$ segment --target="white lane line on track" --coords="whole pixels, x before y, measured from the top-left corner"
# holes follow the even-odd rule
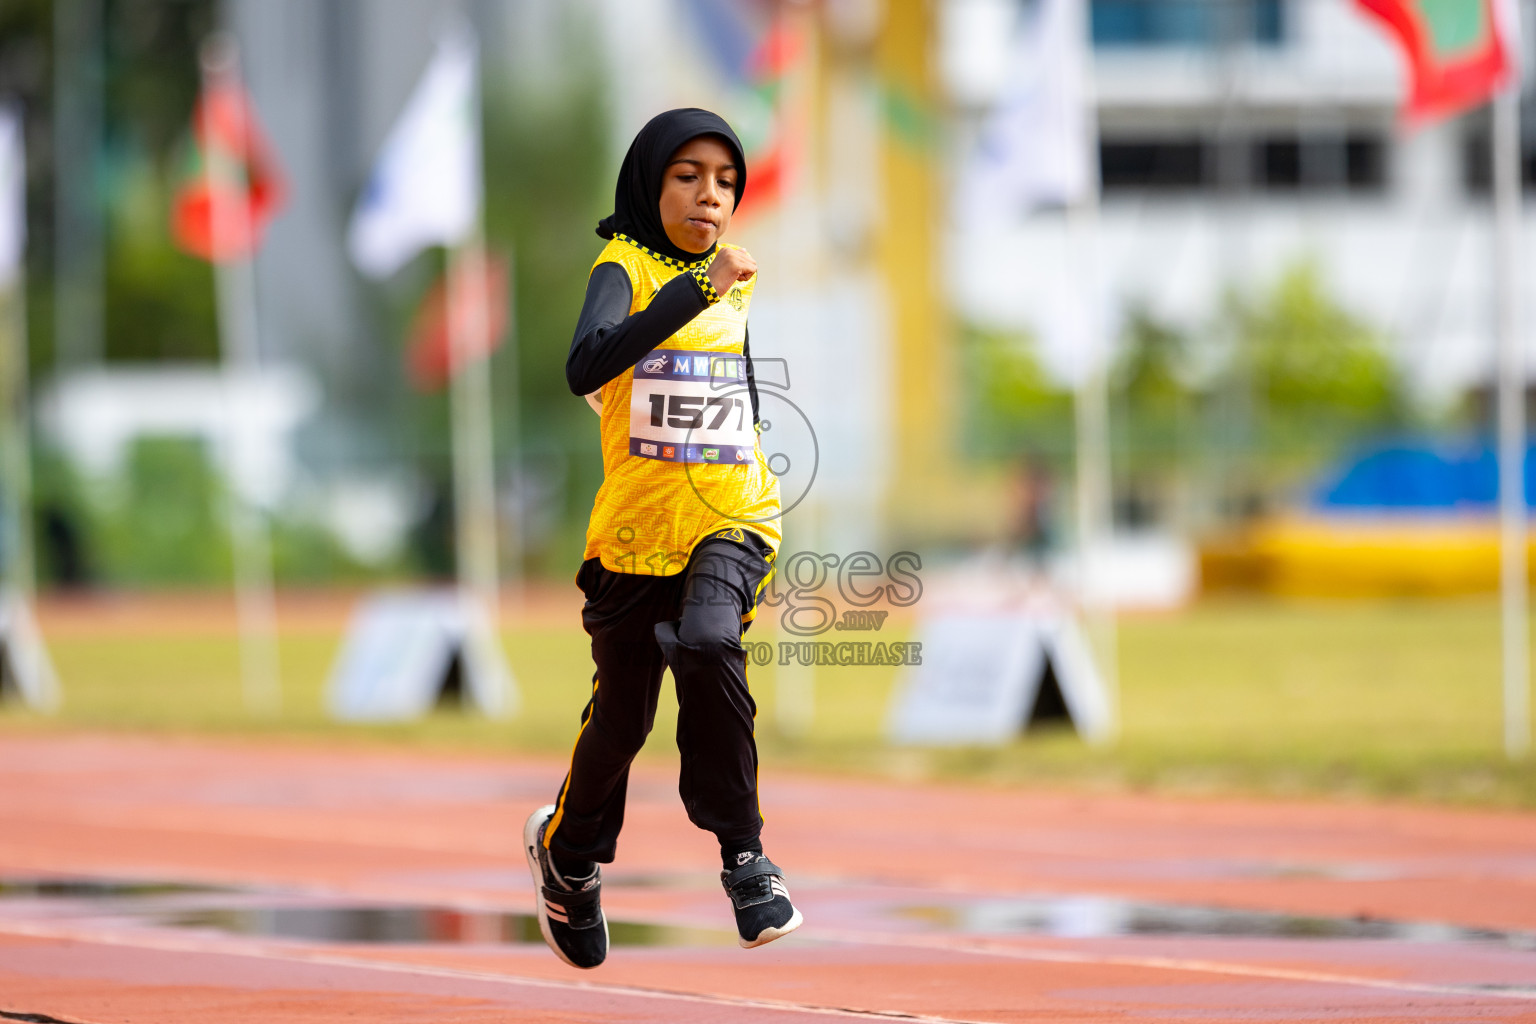
[[[1536,1001],[1536,989],[1485,989],[1476,987],[1407,981],[1206,960],[1166,957],[1101,955],[973,940],[894,936],[875,933],[816,929],[808,932],[807,937],[843,944],[926,949],[1052,963],[1131,967],[1312,983],[1341,985],[1394,991],[1472,997],[1493,997],[1523,1001]]]
[[[998,1022],[945,1017],[899,1011],[852,1008],[582,981],[565,981],[362,958],[274,946],[242,940],[212,945],[204,938],[196,942],[146,931],[130,933],[96,928],[77,928],[37,925],[18,922],[2,922],[0,933],[177,953],[241,956],[258,959],[351,968],[378,972],[490,982],[518,987],[587,992],[652,1000],[868,1020],[904,1021],[925,1024],[994,1024]]]

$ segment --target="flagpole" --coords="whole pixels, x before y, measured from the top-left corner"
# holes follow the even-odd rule
[[[814,158],[811,135],[813,75],[818,60],[814,18],[807,5],[790,0],[779,0],[775,8],[776,27],[769,29],[803,41],[796,60],[784,68],[775,111],[784,175],[780,188],[775,260],[778,292],[788,331],[815,336],[819,311],[811,306],[816,280],[819,245],[812,195]],[[775,725],[780,734],[792,740],[803,739],[815,725],[818,677],[815,664],[780,663],[775,672]],[[792,533],[785,527],[800,551],[817,551],[821,538],[822,502],[808,495],[795,512]]]
[[[1096,193],[1066,211],[1078,300],[1084,304],[1085,358],[1074,397],[1075,455],[1076,472],[1075,515],[1078,538],[1081,599],[1098,668],[1108,698],[1110,724],[1105,736],[1112,740],[1119,730],[1119,698],[1117,625],[1112,596],[1102,591],[1108,580],[1105,561],[1113,537],[1108,354],[1098,310],[1097,264],[1098,208]]]
[[[0,102],[0,231],[6,232],[0,239],[0,429],[0,526],[7,527],[0,537],[0,600],[9,594],[26,603],[35,596],[36,581],[32,526],[32,490],[26,297],[26,241],[24,129],[19,107]]]
[[[1504,746],[1508,758],[1521,759],[1530,748],[1527,517],[1525,494],[1525,370],[1519,326],[1518,284],[1520,279],[1520,127],[1519,118],[1520,74],[1512,72],[1493,102],[1493,148],[1496,323],[1498,346],[1498,454],[1499,466]]]
[[[1113,537],[1113,488],[1110,445],[1109,348],[1099,305],[1099,163],[1092,44],[1085,3],[1070,4],[1074,35],[1081,40],[1080,97],[1084,113],[1083,156],[1092,178],[1081,199],[1067,207],[1067,227],[1083,316],[1085,357],[1074,399],[1076,484],[1075,509],[1083,605],[1090,641],[1109,703],[1109,723],[1105,736],[1111,742],[1120,730],[1120,708],[1117,622],[1111,596],[1095,590],[1095,579],[1106,580],[1104,560]]]
[[[473,82],[471,127],[475,137],[474,214],[469,238],[450,248],[447,273],[450,362],[450,391],[457,583],[465,608],[477,608],[486,618],[494,636],[500,624],[499,577],[489,351],[475,351],[488,336],[490,319],[484,239],[484,189],[479,142],[481,126],[478,80]]]
[[[254,247],[250,254],[234,256],[231,241],[252,238],[249,202],[227,202],[236,187],[244,194],[243,181],[233,180],[220,185],[218,170],[219,155],[211,99],[241,88],[239,57],[234,37],[220,32],[209,39],[201,52],[204,178],[209,200],[210,231],[227,412],[226,429],[227,480],[226,508],[230,530],[244,702],[248,712],[274,716],[281,710],[281,683],[270,537],[264,512],[241,490],[240,483],[253,443],[250,412],[241,400],[241,386],[255,379],[261,367],[255,288]]]
[[[477,352],[476,339],[486,338],[489,318],[484,246],[478,224],[473,237],[450,251],[448,277],[451,360],[450,390],[457,574],[460,595],[487,615],[494,629],[499,620],[499,583],[495,513],[494,462],[488,353]]]
[[[0,456],[3,460],[4,478],[11,486],[10,534],[5,545],[7,551],[6,582],[14,595],[29,605],[36,596],[36,574],[32,522],[32,489],[27,330],[24,267],[18,267],[18,274],[6,291],[0,291],[0,300],[6,307],[0,355],[0,367],[6,367],[7,393],[0,392],[0,422],[6,426],[4,446]]]
[[[528,506],[528,498],[522,460],[520,418],[520,382],[518,356],[516,270],[515,253],[509,245],[506,264],[508,305],[504,363],[507,381],[502,398],[509,435],[512,470],[518,496],[518,503],[508,536],[505,557],[507,572],[513,587],[510,597],[515,609],[520,607],[523,599],[524,571],[524,522]]]

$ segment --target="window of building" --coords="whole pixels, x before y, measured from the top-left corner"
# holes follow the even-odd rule
[[[1198,137],[1149,140],[1103,138],[1099,145],[1102,185],[1106,191],[1122,189],[1177,190],[1199,189],[1205,186],[1207,174],[1206,144]]]
[[[1269,137],[1254,144],[1253,165],[1255,187],[1277,190],[1298,189],[1333,189],[1370,190],[1383,188],[1386,184],[1385,165],[1385,144],[1381,138],[1360,135]]]
[[[1091,0],[1091,25],[1094,44],[1101,47],[1214,47],[1230,39],[1274,46],[1284,40],[1284,0]]]
[[[1245,142],[1246,178],[1254,190],[1279,192],[1344,190],[1369,193],[1386,186],[1386,140],[1379,136],[1355,133],[1343,135],[1268,134]],[[1105,191],[1214,191],[1220,187],[1220,143],[1214,137],[1194,135],[1179,137],[1141,138],[1106,134],[1100,141],[1101,177]]]
[[[1485,198],[1491,190],[1491,144],[1489,118],[1485,112],[1468,117],[1462,141],[1462,176],[1467,193]],[[1536,113],[1523,101],[1521,118],[1522,182],[1524,191],[1536,191],[1536,135],[1533,131],[1531,114]]]

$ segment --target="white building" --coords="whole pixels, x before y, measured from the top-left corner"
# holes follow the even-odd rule
[[[1297,261],[1315,260],[1335,298],[1385,333],[1395,356],[1427,399],[1448,398],[1492,371],[1493,343],[1485,116],[1481,111],[1409,134],[1399,124],[1398,108],[1405,89],[1404,62],[1385,32],[1350,0],[1090,0],[1094,40],[1094,74],[1103,179],[1101,268],[1111,310],[1136,302],[1174,324],[1195,327],[1212,319],[1225,288],[1262,291]],[[1066,288],[1060,221],[1046,214],[1020,223],[968,218],[955,229],[952,293],[962,314],[983,323],[1034,329],[1050,347],[1056,299]],[[985,31],[985,25],[1012,27],[1022,0],[947,0],[942,65],[953,101],[975,120],[995,97],[1006,69],[1007,31]],[[1527,206],[1525,251],[1536,254],[1536,217]],[[1527,272],[1523,307],[1536,316],[1536,291]]]

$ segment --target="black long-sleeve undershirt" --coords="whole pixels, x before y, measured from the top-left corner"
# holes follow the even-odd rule
[[[625,372],[710,306],[700,286],[691,274],[679,274],[660,288],[645,309],[629,315],[633,291],[628,273],[618,263],[600,263],[592,272],[566,364],[567,385],[573,394],[586,395],[596,391],[609,381]],[[748,342],[744,343],[743,355],[746,360],[749,391],[756,423],[759,404]]]
[[[585,395],[596,391],[610,380],[633,367],[637,362],[709,306],[697,281],[689,274],[679,274],[660,289],[645,309],[630,316],[632,289],[628,273],[617,263],[600,263],[592,272],[566,365],[567,384],[574,395]]]

